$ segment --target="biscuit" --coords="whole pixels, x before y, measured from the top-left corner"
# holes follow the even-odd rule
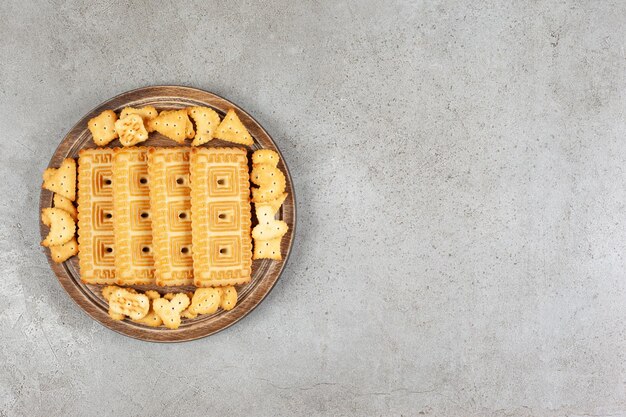
[[[150,202],[152,221],[152,245],[156,271],[155,272],[156,284],[161,286],[180,285],[191,285],[193,276],[191,210],[189,180],[189,148],[167,148],[151,149],[148,154],[148,179],[150,186]]]
[[[251,216],[249,198],[249,178],[246,151],[238,148],[192,148],[190,168],[191,174],[191,211],[192,219],[194,282],[197,287],[236,285],[249,282],[251,275],[251,240],[250,236]]]
[[[109,311],[118,315],[122,314],[136,320],[144,318],[148,314],[150,307],[150,299],[144,294],[134,293],[122,288],[114,289],[109,298]]]
[[[260,223],[267,214],[273,218],[274,216],[279,210],[289,193],[282,193],[277,199],[271,200],[264,202],[259,202],[255,203],[257,217]],[[267,209],[261,213],[261,217],[259,217],[259,210],[262,206]]]
[[[117,116],[113,110],[105,110],[99,115],[93,118],[88,121],[88,127],[92,135],[94,143],[99,146],[104,146],[106,145],[118,137],[118,133],[116,132],[115,123],[117,120]]]
[[[115,128],[119,136],[120,143],[124,146],[133,146],[145,141],[148,139],[148,132],[144,126],[144,122],[141,116],[137,114],[129,114],[128,116],[118,119],[115,123]]]
[[[255,240],[254,246],[253,260],[263,259],[282,260],[281,251],[281,237],[269,240]]]
[[[115,284],[113,209],[113,183],[112,164],[113,150],[108,148],[100,149],[85,149],[79,152],[78,166],[78,233],[80,273],[82,281],[89,284]]]
[[[192,146],[198,146],[206,143],[212,140],[220,123],[219,115],[213,110],[207,107],[191,107],[186,109],[188,114],[196,124],[196,130],[195,137],[192,143]]]
[[[104,299],[108,302],[109,302],[111,296],[114,291],[121,288],[115,286],[107,286],[102,289],[102,294]],[[110,318],[114,320],[119,321],[123,320],[125,317],[125,315],[112,312],[109,307],[108,315],[109,313]]]
[[[157,117],[158,113],[156,109],[152,106],[145,106],[141,108],[126,107],[121,111],[119,119],[122,119],[131,114],[137,114],[141,116],[143,120],[145,126],[148,132],[150,132],[153,130],[148,129],[148,122],[153,119]]]
[[[45,239],[41,243],[41,245],[47,247],[61,245],[70,241],[74,236],[76,229],[76,225],[70,214],[64,210],[57,208],[42,208],[41,219],[42,223],[50,228],[49,232]]]
[[[252,231],[252,238],[256,240],[270,240],[282,237],[288,230],[288,226],[284,221],[280,220],[271,219],[263,223],[259,223]]]
[[[198,288],[193,295],[190,305],[188,309],[192,314],[212,314],[216,312],[220,305],[221,297],[221,291],[215,288]]]
[[[50,246],[50,250],[51,256],[53,261],[57,263],[61,263],[65,261],[71,257],[78,254],[78,244],[75,237],[71,237],[73,238],[67,242],[60,245]]]
[[[115,253],[115,274],[117,283],[125,285],[137,285],[154,283],[155,268],[153,256],[152,240],[151,213],[148,176],[148,148],[141,147],[115,148],[113,158],[113,217]],[[129,117],[139,117],[137,114]]]
[[[140,319],[132,319],[132,321],[137,323],[146,325],[150,327],[157,327],[161,326],[163,322],[158,314],[154,311],[154,307],[153,305],[155,300],[160,297],[153,298],[147,293],[151,292],[153,293],[157,291],[146,291],[145,295],[150,299],[150,307],[148,312],[146,316]]]
[[[46,169],[43,174],[43,183],[42,188],[52,191],[74,202],[76,198],[76,161],[71,158],[65,158],[58,169],[52,168]]]
[[[215,137],[219,139],[244,145],[253,145],[254,141],[245,127],[238,117],[233,108],[227,111],[227,113],[215,132]]]
[[[269,149],[261,149],[253,152],[252,157],[252,161],[253,165],[264,164],[268,164],[272,166],[276,167],[280,159],[279,155],[276,151]]]
[[[221,296],[220,307],[227,311],[232,309],[236,306],[238,296],[235,287],[231,286],[223,287],[223,291]]]
[[[171,301],[161,298],[153,301],[153,308],[155,312],[161,319],[166,327],[173,329],[177,329],[181,323],[181,314],[190,304],[189,298],[185,293],[180,293],[175,295]]]
[[[155,130],[159,133],[181,144],[185,144],[185,139],[189,137],[193,137],[193,134],[189,136],[191,132],[193,132],[193,126],[187,115],[186,110],[173,110],[171,111],[163,111],[154,119],[148,122],[149,129]]]
[[[59,194],[54,193],[53,202],[54,208],[58,208],[64,210],[69,213],[72,218],[76,221],[77,219],[77,211],[72,201],[65,197]]]
[[[286,179],[283,173],[278,168],[268,164],[253,165],[253,167],[250,178],[253,183],[259,186],[259,188],[252,188],[252,201],[257,202],[266,202],[277,199],[279,197],[284,193],[286,186]]]

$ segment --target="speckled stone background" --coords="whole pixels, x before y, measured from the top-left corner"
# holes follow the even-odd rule
[[[241,1],[67,1],[3,0],[0,9],[0,416],[314,415],[335,416],[626,416],[626,230],[626,96],[626,3],[622,1],[365,1],[353,2]],[[266,301],[239,324],[215,336],[190,343],[167,345],[144,343],[118,335],[91,320],[68,297],[49,268],[39,244],[37,204],[42,171],[65,132],[90,108],[123,91],[153,84],[183,84],[214,91],[245,107],[275,137],[290,167],[297,190],[299,225],[293,253],[284,275]]]

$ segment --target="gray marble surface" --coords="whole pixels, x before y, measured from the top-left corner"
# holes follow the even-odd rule
[[[626,3],[622,1],[462,1],[258,2],[243,0],[217,4],[204,1],[0,1],[0,115],[0,416],[279,415],[367,416],[626,416],[625,166]],[[213,91],[245,107],[275,137],[291,170],[298,196],[299,227],[292,256],[283,276],[264,303],[236,326],[204,340],[174,345],[147,344],[114,333],[90,319],[68,297],[49,268],[39,244],[37,208],[41,173],[62,136],[89,109],[120,92],[152,84],[185,84]]]

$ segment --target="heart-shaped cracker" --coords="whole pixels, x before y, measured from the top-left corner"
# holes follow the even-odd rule
[[[165,326],[171,329],[177,329],[181,323],[181,313],[189,306],[190,302],[189,297],[183,293],[179,293],[174,296],[171,301],[164,298],[160,298],[153,301],[153,309],[163,322]]]
[[[64,159],[59,168],[49,168],[44,171],[43,176],[43,183],[42,188],[52,191],[73,201],[76,199],[76,163],[74,159],[70,158]]]
[[[40,243],[46,247],[61,245],[71,240],[74,236],[76,229],[76,225],[69,213],[64,210],[57,208],[44,208],[42,211],[41,218],[44,225],[48,226],[50,230],[46,238]]]

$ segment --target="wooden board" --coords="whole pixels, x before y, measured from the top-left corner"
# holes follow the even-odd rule
[[[78,257],[73,257],[61,264],[53,263],[48,250],[44,249],[50,265],[61,284],[73,300],[91,317],[112,330],[137,339],[158,342],[181,342],[205,337],[228,327],[240,320],[257,306],[267,295],[280,277],[290,252],[294,237],[296,222],[295,196],[289,171],[282,156],[278,166],[286,176],[286,190],[289,194],[279,212],[278,218],[284,220],[289,225],[289,232],[282,238],[281,248],[283,256],[283,261],[253,260],[251,283],[238,287],[239,299],[237,306],[230,311],[219,310],[216,314],[199,316],[195,319],[184,319],[179,329],[151,328],[128,320],[114,321],[108,315],[108,306],[101,294],[102,286],[83,284],[80,280]],[[192,106],[210,106],[223,117],[229,108],[235,109],[255,141],[253,146],[247,147],[249,160],[253,150],[267,148],[281,153],[268,133],[244,110],[227,100],[214,94],[194,88],[178,86],[153,86],[126,92],[103,103],[88,113],[72,128],[59,145],[51,159],[48,167],[58,167],[65,157],[77,158],[80,149],[96,147],[87,126],[87,121],[108,108],[117,112],[128,106],[137,107],[152,105],[158,110],[182,108]],[[141,146],[181,146],[155,132]],[[189,290],[193,287],[132,286],[141,290],[156,289],[162,292]],[[40,197],[40,209],[52,206],[53,193],[43,188]],[[203,146],[208,147],[241,146],[215,139]],[[48,234],[48,228],[40,223],[42,239]],[[116,140],[107,145],[111,147],[120,147],[120,141]],[[257,222],[253,215],[253,228]]]

